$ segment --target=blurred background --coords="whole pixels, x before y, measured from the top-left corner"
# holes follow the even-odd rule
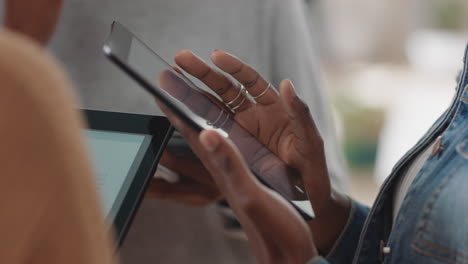
[[[378,187],[389,174],[393,166],[416,142],[449,105],[455,90],[457,74],[461,71],[463,54],[468,37],[468,0],[402,0],[386,1],[364,0],[347,1],[339,0],[307,0],[310,26],[320,54],[326,89],[330,90],[340,137],[351,172],[351,193],[361,202],[371,205],[376,194]]]

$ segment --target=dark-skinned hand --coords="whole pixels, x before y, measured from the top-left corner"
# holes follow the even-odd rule
[[[309,226],[313,232],[316,239],[317,246],[322,252],[326,252],[331,246],[341,231],[346,221],[349,211],[349,202],[345,196],[333,191],[330,185],[324,152],[324,144],[316,128],[308,107],[297,95],[291,81],[285,79],[279,86],[279,93],[272,89],[267,89],[269,84],[258,72],[235,57],[225,52],[217,50],[211,56],[212,61],[223,73],[211,68],[205,62],[189,51],[184,50],[177,53],[175,60],[178,67],[187,73],[200,80],[220,97],[224,102],[228,102],[236,98],[239,93],[239,87],[224,74],[228,74],[246,87],[248,91],[253,97],[264,94],[254,100],[245,100],[236,111],[233,119],[289,166],[297,170],[302,177],[303,183],[308,193],[317,217],[315,221],[308,222]],[[158,184],[161,180],[153,183],[150,191],[153,197],[159,197],[181,201],[192,204],[204,204],[218,200],[223,197],[227,199],[227,195],[214,179],[214,173],[203,160],[199,151],[200,145],[193,145],[194,140],[187,140],[187,134],[182,133],[202,163],[192,160],[177,158],[169,154],[165,155],[162,164],[180,174],[184,180],[180,183],[170,184]]]

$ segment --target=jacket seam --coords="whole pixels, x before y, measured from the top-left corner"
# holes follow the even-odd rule
[[[421,243],[426,246],[431,248],[435,250],[438,250],[445,253],[449,254],[453,256],[460,257],[464,259],[468,260],[468,255],[466,255],[455,250],[450,249],[430,242],[424,239],[421,239]]]
[[[453,264],[463,264],[463,262],[460,262],[456,260],[450,259],[450,258],[437,255],[429,251],[423,249],[417,245],[413,244],[411,247],[414,249],[419,253],[426,256],[431,257],[435,259]]]

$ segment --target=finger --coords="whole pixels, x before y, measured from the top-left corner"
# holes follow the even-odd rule
[[[213,185],[214,182],[209,173],[201,163],[199,160],[190,159],[188,158],[178,157],[171,153],[166,150],[161,157],[160,164],[170,169],[183,177],[192,179],[193,180],[199,182],[203,184]]]
[[[308,106],[297,96],[292,82],[288,80],[284,80],[280,86],[280,91],[284,106],[292,123],[294,136],[293,145],[295,151],[290,151],[289,160],[291,165],[300,171],[305,187],[308,191],[311,201],[316,201],[328,196],[331,188],[326,163],[324,143],[310,113]],[[317,204],[314,209],[319,212],[323,209]]]
[[[175,65],[171,65],[172,68],[178,73],[185,76],[180,68]],[[191,85],[192,84],[194,83],[190,81]]]
[[[265,105],[271,104],[278,101],[278,94],[269,84],[260,74],[251,67],[246,64],[234,56],[221,50],[217,50],[212,53],[211,58],[214,64],[222,70],[231,75],[237,80],[245,86],[249,92],[253,97],[260,96],[254,100],[258,103]]]
[[[172,67],[176,72],[182,76],[185,82],[189,84],[190,88],[191,88],[202,94],[215,104],[222,108],[226,107],[225,106],[220,100],[211,94],[197,87],[197,85],[183,73],[181,69],[175,65],[172,65]]]
[[[164,90],[179,101],[184,103],[184,105],[197,115],[216,124],[216,120],[220,121],[222,115],[223,116],[229,115],[228,111],[224,109],[219,100],[208,94],[192,87],[183,79],[175,73],[168,70],[166,70],[159,73],[157,77],[157,82],[159,87]]]
[[[175,129],[180,132],[185,139],[189,144],[196,144],[198,141],[198,133],[194,129],[184,122],[170,110],[163,104],[157,101],[159,106],[162,111],[166,116]]]
[[[219,188],[226,193],[239,195],[245,190],[252,188],[256,189],[259,188],[260,184],[257,179],[253,178],[250,171],[247,167],[240,154],[233,144],[215,131],[201,131],[199,138],[201,147],[204,151],[203,155],[200,158],[212,175]]]
[[[262,237],[261,241],[267,244],[267,248],[279,250],[289,249],[286,252],[298,252],[298,247],[302,246],[305,252],[313,253],[312,240],[306,224],[298,213],[288,204],[284,198],[264,187],[251,173],[243,161],[239,153],[230,142],[214,131],[203,131],[200,135],[200,140],[201,144],[207,152],[204,161],[211,172],[221,191],[242,223],[252,229]],[[298,242],[293,244],[295,248],[291,248],[291,242]]]
[[[236,148],[231,142],[220,135],[215,131],[202,131],[199,137],[200,143],[205,151],[205,155],[201,159],[206,165],[208,169],[212,174],[215,181],[220,189],[226,196],[230,205],[234,207],[238,206],[244,208],[251,208],[263,205],[259,202],[266,192],[266,188],[254,177]],[[239,197],[243,197],[243,199],[236,199]]]
[[[208,98],[217,105],[221,107],[222,106],[224,106],[224,104],[217,98],[211,94],[203,90],[198,88],[196,84],[185,75],[180,68],[175,65],[172,65],[172,68],[185,79],[183,80],[188,83],[191,88],[201,93]]]
[[[318,131],[311,115],[310,109],[307,104],[298,97],[293,84],[290,80],[283,80],[280,85],[280,94],[286,111],[292,123],[295,137],[296,146],[296,150],[305,157],[314,153],[316,153],[318,147],[323,147],[323,142]]]
[[[199,132],[198,132],[181,120],[179,118],[163,105],[160,104],[160,107],[163,112],[167,117],[176,130],[180,132],[187,142],[192,150],[196,155],[197,157],[202,158],[204,154],[203,148],[201,146],[199,142],[199,137],[198,139]]]
[[[210,188],[205,185],[192,182],[186,182],[173,184],[160,179],[153,179],[150,183],[147,190],[146,197],[164,200],[170,200],[180,202],[186,204],[198,206],[204,206],[212,203],[221,199],[221,195],[219,193],[216,189]]]
[[[175,59],[176,64],[188,73],[201,81],[205,84],[218,95],[221,97],[224,102],[228,102],[233,107],[240,106],[236,109],[236,113],[242,111],[252,105],[252,101],[245,99],[245,95],[240,93],[240,88],[236,85],[228,78],[223,74],[215,70],[190,51],[186,50],[181,50],[176,54]]]

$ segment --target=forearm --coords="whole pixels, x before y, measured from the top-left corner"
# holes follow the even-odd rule
[[[63,4],[63,0],[36,0],[32,1],[24,0],[5,0],[5,9],[4,22],[6,27],[12,30],[28,36],[39,42],[40,44],[45,45],[52,35],[58,22]]]

